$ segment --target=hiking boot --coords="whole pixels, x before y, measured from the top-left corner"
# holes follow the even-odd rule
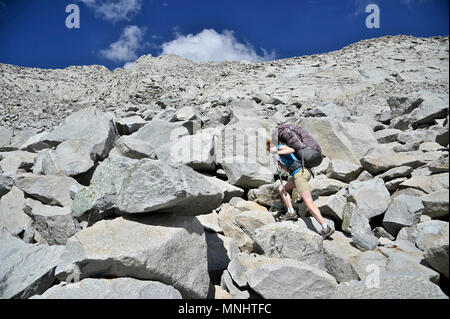
[[[279,218],[281,222],[282,221],[290,221],[288,220],[296,221],[298,220],[298,216],[295,212],[293,213],[288,213],[290,212],[287,213]]]
[[[332,235],[335,231],[335,230],[328,225],[327,224],[327,229],[325,230],[322,229],[320,232],[320,235],[324,238],[322,239],[326,239]]]

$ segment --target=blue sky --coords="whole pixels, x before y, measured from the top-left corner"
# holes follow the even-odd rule
[[[131,63],[141,55],[151,53],[154,57],[164,53],[173,53],[199,61],[212,60],[216,61],[244,59],[254,61],[267,59],[282,58],[333,51],[360,40],[379,36],[404,34],[425,37],[436,35],[448,35],[449,15],[449,0],[243,0],[18,0],[0,0],[0,62],[29,67],[52,68],[62,68],[72,65],[83,65],[100,64],[112,69]],[[369,14],[364,11],[369,3],[376,3],[380,9],[380,29],[367,29],[364,22]],[[80,28],[66,28],[66,6],[72,3],[78,5],[80,12]]]

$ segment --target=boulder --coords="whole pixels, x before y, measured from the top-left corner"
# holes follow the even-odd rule
[[[439,273],[431,269],[426,263],[424,259],[424,253],[412,243],[408,241],[396,240],[394,247],[380,246],[379,249],[388,259],[385,267],[380,274],[383,277],[423,277],[437,284],[440,278]]]
[[[42,141],[42,138],[48,133],[46,132],[42,132],[28,138],[25,142],[18,147],[20,150],[35,153],[40,151],[41,150],[46,149],[51,147],[50,145]]]
[[[402,144],[395,142],[397,143],[390,143],[389,146],[391,150],[397,153],[402,153],[419,151],[420,143],[412,143]]]
[[[339,299],[449,299],[440,288],[436,285],[423,278],[401,277],[395,278],[381,278],[377,288],[369,286],[365,281],[353,281],[339,284],[338,288],[336,289],[334,298]]]
[[[64,120],[64,122],[57,127],[51,132],[42,137],[41,141],[53,146],[55,146],[67,140],[74,140],[85,139],[90,146],[90,150],[89,154],[93,154],[98,159],[102,159],[106,158],[109,152],[113,147],[118,134],[115,124],[114,116],[110,113],[103,113],[93,107],[89,107],[73,113]]]
[[[391,169],[377,176],[377,177],[382,179],[386,182],[395,179],[405,177],[409,177],[413,171],[413,168],[412,168],[408,166],[400,166]]]
[[[405,177],[401,177],[389,181],[385,183],[386,188],[391,192],[395,192],[403,182],[404,182],[409,178]]]
[[[410,227],[406,227],[401,229],[397,236],[397,240],[406,240],[411,242],[415,244],[419,249],[424,250],[424,246],[426,246],[428,241],[430,244],[434,239],[434,234],[440,234],[445,233],[445,228],[448,227],[448,222],[437,220],[433,220],[429,221],[425,221]]]
[[[447,226],[443,228],[443,231],[439,233],[435,236],[435,240],[431,241],[429,244],[425,245],[424,250],[425,254],[424,255],[425,259],[434,269],[447,278],[449,278],[449,228],[447,222]]]
[[[428,194],[444,190],[449,189],[449,173],[442,173],[434,175],[426,176],[415,176],[404,182],[400,184],[400,188],[411,188],[419,190]]]
[[[350,223],[352,219],[353,215],[353,213],[356,209],[360,214],[361,210],[356,208],[358,207],[352,202],[348,202],[343,206],[342,217],[342,225],[341,223],[342,231],[347,234],[351,234],[350,229]]]
[[[14,151],[12,152],[8,152],[3,154],[3,159],[0,160],[0,168],[3,172],[11,174],[16,174],[19,169],[27,171],[31,170],[35,159],[37,154],[23,151]]]
[[[378,245],[378,241],[377,237],[373,234],[369,222],[369,220],[366,216],[364,211],[358,206],[351,203],[345,205],[344,209],[342,227],[343,231],[348,232],[351,236],[352,240],[356,247],[362,251],[370,250],[374,250]]]
[[[228,182],[236,186],[244,188],[256,188],[262,185],[267,184],[271,184],[273,181],[273,175],[272,171],[258,163],[244,163],[245,158],[241,157],[230,158],[225,160],[228,161],[221,164],[228,178]]]
[[[356,179],[362,171],[361,165],[346,161],[342,160],[335,159],[331,160],[327,169],[327,175],[329,178],[338,180],[345,183],[348,183]]]
[[[403,132],[398,135],[398,140],[400,143],[407,144],[419,144],[419,145],[425,142],[434,142],[436,138],[437,133],[433,131],[429,130],[414,130],[416,131],[411,131]]]
[[[359,181],[368,181],[372,179],[373,179],[373,175],[366,171],[363,171],[357,178],[356,180]]]
[[[222,275],[221,280],[221,287],[227,291],[228,291],[232,298],[233,299],[249,299],[250,295],[248,291],[239,289],[235,284],[228,271],[226,270],[225,270]]]
[[[337,231],[329,238],[332,240],[327,240],[323,242],[323,246],[325,259],[325,265],[327,272],[334,276],[338,282],[345,282],[353,280],[364,280],[370,273],[367,267],[370,265],[376,265],[382,269],[386,266],[387,258],[382,253],[377,250],[370,250],[362,252],[352,245],[352,239],[344,235],[342,232]]]
[[[326,175],[327,173],[328,167],[331,161],[327,157],[323,157],[322,163],[319,166],[312,168],[312,170],[315,176],[322,175]]]
[[[401,166],[408,166],[412,168],[417,168],[426,164],[430,160],[424,155],[428,153],[424,153],[420,151],[399,152],[394,152],[391,148],[385,147],[375,147],[367,152],[361,159],[361,164],[363,168],[372,174],[377,175],[387,171],[390,169]]]
[[[54,150],[50,149],[45,149],[38,152],[35,159],[33,169],[33,175],[63,175],[63,173],[58,169],[56,161],[56,155]]]
[[[136,160],[123,157],[113,157],[105,160],[97,167],[91,180],[90,186],[79,191],[75,196],[72,211],[73,215],[78,219],[90,216],[97,218],[108,214],[112,211],[119,213],[129,213],[168,212],[180,215],[198,215],[208,213],[219,206],[223,199],[223,192],[211,183],[204,177],[190,168],[183,165],[173,164],[147,159]]]
[[[157,158],[154,147],[151,144],[139,139],[134,138],[130,136],[122,136],[116,141],[114,150],[116,150],[121,156],[128,157],[134,159],[139,159],[148,158],[155,159]]]
[[[240,289],[244,288],[245,289],[249,287],[248,285],[247,276],[248,271],[252,270],[258,267],[263,262],[268,258],[257,255],[250,255],[246,253],[240,253],[232,259],[228,266],[227,271],[232,279],[236,286]]]
[[[26,299],[37,294],[41,294],[49,288],[56,280],[54,273],[64,249],[64,246],[30,245],[4,231],[0,230],[0,260],[2,260],[0,268],[0,280],[1,284],[0,295],[0,299]]]
[[[440,218],[449,215],[449,191],[450,190],[446,189],[423,196],[421,198],[424,208],[423,214],[428,216],[432,218]]]
[[[234,206],[236,210],[240,212],[249,211],[260,211],[267,212],[267,208],[258,204],[258,203],[250,201],[246,201],[241,198],[232,198],[234,199],[230,200],[230,204]]]
[[[424,142],[420,144],[419,149],[420,150],[424,152],[435,152],[440,150],[444,147],[438,143],[433,141],[429,142]],[[447,162],[448,163],[448,159]],[[447,165],[448,168],[448,164]]]
[[[16,150],[20,149],[22,145],[28,141],[28,140],[36,135],[36,131],[34,129],[30,128],[23,128],[25,129],[14,130],[14,133],[11,139],[11,150]]]
[[[147,121],[146,121],[136,114],[135,116],[128,117],[117,120],[115,124],[120,135],[129,135],[136,132],[137,131],[146,124],[147,124]]]
[[[224,181],[213,176],[208,176],[204,175],[208,181],[209,182],[214,185],[215,185],[222,191],[224,195],[223,200],[222,202],[227,203],[234,197],[240,197],[244,196],[244,191],[243,189],[230,184]]]
[[[2,197],[10,191],[14,184],[13,183],[13,179],[9,176],[6,174],[4,174],[0,173],[0,198]]]
[[[24,213],[23,210],[25,203],[24,193],[17,187],[13,186],[9,192],[0,199],[0,229],[5,228],[10,233],[14,235],[18,235],[31,228],[32,222],[31,218]]]
[[[426,193],[420,190],[412,188],[400,188],[396,190],[392,196],[391,199],[402,195],[406,195],[416,197],[421,197],[427,195]]]
[[[202,132],[194,135],[184,136],[163,147],[157,148],[158,159],[165,161],[169,161],[173,163],[178,163],[186,165],[198,171],[215,171],[214,152],[213,135],[207,132]]]
[[[424,94],[419,98],[423,101],[418,108],[411,112],[409,116],[414,128],[422,124],[433,124],[434,120],[438,118],[444,118],[448,113],[448,98],[442,98],[433,94]]]
[[[265,181],[259,185],[251,186],[259,183],[257,182],[252,184],[249,188],[255,188],[261,185],[271,183],[273,172],[272,173],[273,164],[265,149],[266,141],[269,136],[267,129],[263,127],[255,128],[250,122],[247,126],[241,126],[236,124],[227,126],[215,139],[214,145],[215,157],[215,162],[221,165],[225,171],[230,182],[238,186],[235,182],[245,178],[251,181],[253,179]],[[270,182],[265,182],[267,179]]]
[[[429,169],[432,174],[444,173],[449,171],[449,156],[443,156],[438,159],[427,164],[428,169]]]
[[[254,238],[256,229],[268,224],[275,223],[275,220],[271,213],[266,210],[251,210],[247,211],[239,212],[233,215],[233,219],[234,223],[242,229],[250,238]]]
[[[432,175],[432,173],[429,168],[428,166],[423,166],[419,168],[414,170],[411,174],[411,177],[422,176],[428,176]]]
[[[55,157],[55,162],[57,170],[68,176],[75,176],[87,172],[94,166],[95,154],[91,154],[92,148],[92,144],[87,140],[68,140],[63,142],[58,145],[53,153]]]
[[[171,122],[184,121],[195,120],[199,118],[200,116],[196,110],[191,106],[187,106],[181,108],[176,111],[172,119],[171,118]]]
[[[257,210],[266,215],[271,213],[268,213],[267,209],[255,203],[249,202],[241,201],[238,207],[235,207],[230,204],[225,204],[221,209],[218,216],[219,225],[223,232],[225,236],[232,238],[236,241],[239,247],[243,251],[248,250],[249,252],[253,251],[253,245],[254,243],[252,239],[237,223],[235,219],[235,216],[243,212],[248,211],[252,211]],[[254,221],[261,225],[258,221]]]
[[[345,197],[339,193],[329,196],[323,196],[319,197],[315,203],[319,208],[322,215],[333,219],[337,221],[342,221],[344,205],[345,205],[347,201]]]
[[[205,232],[207,247],[208,270],[210,277],[212,281],[219,281],[224,270],[227,269],[228,265],[232,258],[238,255],[240,251],[238,246],[234,239],[215,233]]]
[[[269,299],[297,299],[328,298],[333,292],[337,284],[334,278],[324,271],[297,260],[286,258],[272,258],[256,255],[248,255],[241,253],[231,261],[228,267],[228,271],[237,287],[244,288],[250,287],[254,291],[264,298]]]
[[[232,295],[225,289],[220,286],[216,285],[213,287],[215,288],[214,293],[214,299],[233,299]]]
[[[401,195],[393,198],[384,216],[383,221],[384,228],[392,235],[396,236],[402,227],[409,227],[419,223],[420,217],[424,210],[424,207],[420,198],[406,195]]]
[[[322,178],[318,178],[312,179],[309,183],[311,188],[311,192],[313,196],[329,196],[335,194],[344,188],[344,189],[348,187],[348,184],[347,184],[335,179],[320,177]]]
[[[62,281],[69,275],[74,266],[78,267],[81,279],[94,276],[130,277],[143,280],[155,280],[175,288],[180,291],[184,298],[206,298],[210,282],[208,273],[207,248],[204,231],[201,225],[195,217],[187,217],[160,215],[158,216],[132,216],[128,218],[121,217],[111,220],[103,220],[79,232],[68,240],[61,264],[57,268],[56,273]]]
[[[2,126],[0,126],[0,152],[7,151],[9,150],[9,145],[10,145],[13,134],[13,132],[12,130]]]
[[[291,259],[264,258],[262,262],[256,267],[247,271],[247,280],[250,287],[261,296],[266,299],[326,299],[331,297],[337,287],[336,280],[330,275],[324,271],[311,266],[303,262]]]
[[[164,144],[178,140],[182,136],[192,135],[197,132],[201,128],[196,123],[189,121],[178,122],[172,123],[157,119],[154,119],[146,124],[136,132],[130,135],[131,137],[142,140],[150,144],[156,148]]]
[[[276,200],[281,200],[281,196],[277,188],[282,184],[278,181],[274,182],[276,183],[263,185],[255,189],[251,189],[248,193],[248,199],[254,201],[255,201],[259,204],[267,207],[271,207]]]
[[[353,162],[358,165],[360,160],[372,147],[375,147],[378,143],[370,126],[360,123],[344,122],[327,118],[302,118],[298,125],[308,131],[317,141],[321,147],[324,155],[329,158],[334,159],[339,159]]]
[[[204,229],[210,232],[221,233],[222,233],[222,230],[219,225],[218,219],[218,215],[214,210],[213,212],[209,214],[195,216],[202,225]]]
[[[397,138],[402,131],[397,129],[386,129],[375,132],[374,135],[375,137],[380,144],[383,144],[395,142],[397,141]]]
[[[291,222],[281,222],[268,224],[256,229],[255,233],[253,237],[255,241],[256,252],[272,258],[288,258],[298,260],[317,268],[325,270],[323,251],[323,240],[321,236],[314,232]]]
[[[446,127],[439,130],[437,135],[436,138],[436,142],[440,144],[441,146],[446,147],[449,145],[449,128],[448,121]]]
[[[355,203],[362,211],[366,217],[370,219],[376,216],[382,215],[385,212],[389,205],[390,194],[384,183],[382,179],[378,178],[373,179],[368,181],[362,182],[358,181],[354,181],[349,184],[349,200]]]
[[[310,111],[306,111],[306,116],[315,117],[327,117],[335,119],[340,119],[340,120],[348,118],[350,114],[347,110],[333,103],[332,103],[325,105],[316,107]]]
[[[394,241],[395,239],[395,237],[390,234],[382,227],[375,227],[372,231],[375,236],[379,239],[383,238],[387,239],[391,241]]]
[[[435,243],[441,241],[442,238],[448,237],[449,226],[448,222],[443,222],[436,224],[429,221],[422,227],[418,228],[418,230],[415,241],[415,246],[421,250],[424,251]]]
[[[33,221],[33,226],[39,233],[46,242],[50,245],[65,245],[68,239],[76,233],[81,230],[80,225],[76,222],[72,216],[70,207],[61,207],[44,205],[40,202],[27,198],[24,204],[23,210]]]
[[[34,296],[30,299],[182,299],[180,292],[175,288],[156,281],[146,281],[129,278],[101,279],[87,278],[75,283],[62,283],[49,289],[41,295]]]
[[[37,176],[29,174],[25,174],[19,175],[15,178],[15,185],[28,195],[39,200],[45,204],[61,206],[72,206],[72,200],[70,197],[70,187],[74,186],[81,187],[73,178],[64,176],[48,175],[43,175]]]

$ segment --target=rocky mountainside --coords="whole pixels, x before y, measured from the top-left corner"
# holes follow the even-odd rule
[[[48,70],[0,64],[0,298],[233,298],[448,298],[449,254],[449,110],[449,37],[420,38],[397,36],[360,41],[336,52],[267,62],[196,63],[174,56],[142,56],[131,68],[109,71],[101,65]],[[291,121],[306,129],[319,142],[325,158],[310,183],[316,204],[336,232],[326,241],[319,234],[320,227],[294,191],[298,221],[278,221],[283,211],[275,167],[265,149],[265,143],[275,125]]]

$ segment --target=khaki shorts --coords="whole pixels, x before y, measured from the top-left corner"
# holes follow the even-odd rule
[[[311,174],[309,170],[307,169],[302,170],[302,168],[300,171],[296,173],[294,177],[290,176],[289,180],[294,182],[297,192],[300,193],[311,190],[309,183],[309,182],[311,178]]]

